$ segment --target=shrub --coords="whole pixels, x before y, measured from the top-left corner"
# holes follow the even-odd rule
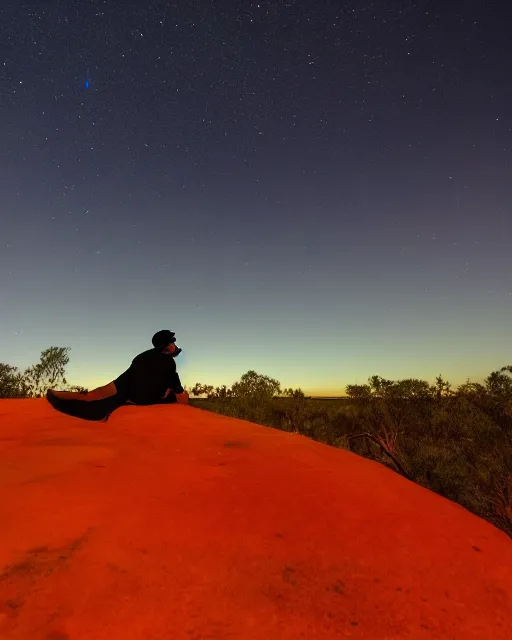
[[[366,385],[351,385],[347,387],[348,402],[335,404],[307,399],[301,390],[285,389],[282,397],[278,397],[280,386],[277,381],[250,371],[225,394],[204,407],[224,414],[298,433],[333,446],[343,447],[388,466],[414,481],[461,505],[491,522],[512,536],[512,367],[505,367],[489,375],[484,384],[467,382],[456,390],[439,375],[434,385],[415,379],[392,381],[376,376],[371,377]]]

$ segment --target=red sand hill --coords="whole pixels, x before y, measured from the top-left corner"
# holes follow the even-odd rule
[[[0,401],[0,639],[5,640],[214,640],[413,639],[512,640],[512,542],[500,531],[456,505],[409,482],[381,465],[304,438],[184,406],[123,407],[105,424],[85,422],[59,414],[43,400]]]

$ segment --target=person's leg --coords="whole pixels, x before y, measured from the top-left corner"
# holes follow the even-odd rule
[[[73,399],[62,399],[49,390],[47,393],[47,399],[52,406],[58,411],[71,416],[92,421],[105,421],[113,411],[123,404],[122,400],[116,395],[90,402],[88,401]]]
[[[126,371],[114,381],[85,394],[74,392],[61,392],[51,390],[47,392],[47,399],[54,408],[63,413],[76,417],[88,420],[99,421],[105,421],[113,411],[124,404],[128,399],[128,371]]]
[[[62,400],[74,400],[88,402],[92,402],[108,398],[116,395],[117,389],[114,382],[107,383],[108,384],[85,393],[77,392],[51,390],[54,396],[55,396]]]

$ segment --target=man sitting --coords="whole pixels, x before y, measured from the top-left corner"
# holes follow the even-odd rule
[[[128,370],[111,383],[90,392],[83,393],[48,390],[46,397],[52,406],[63,413],[88,420],[105,421],[113,411],[124,404],[148,405],[166,403],[178,403],[183,404],[188,402],[188,394],[183,390],[174,359],[181,351],[176,344],[175,334],[168,330],[161,330],[152,337],[153,348],[136,356]]]

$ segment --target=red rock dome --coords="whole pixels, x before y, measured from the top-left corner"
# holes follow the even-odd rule
[[[295,435],[183,406],[123,407],[105,424],[88,423],[57,413],[43,400],[0,401],[0,639],[5,640],[334,640],[338,638],[405,640],[510,640],[512,636],[512,543],[505,534],[458,506],[406,480],[381,465]]]

